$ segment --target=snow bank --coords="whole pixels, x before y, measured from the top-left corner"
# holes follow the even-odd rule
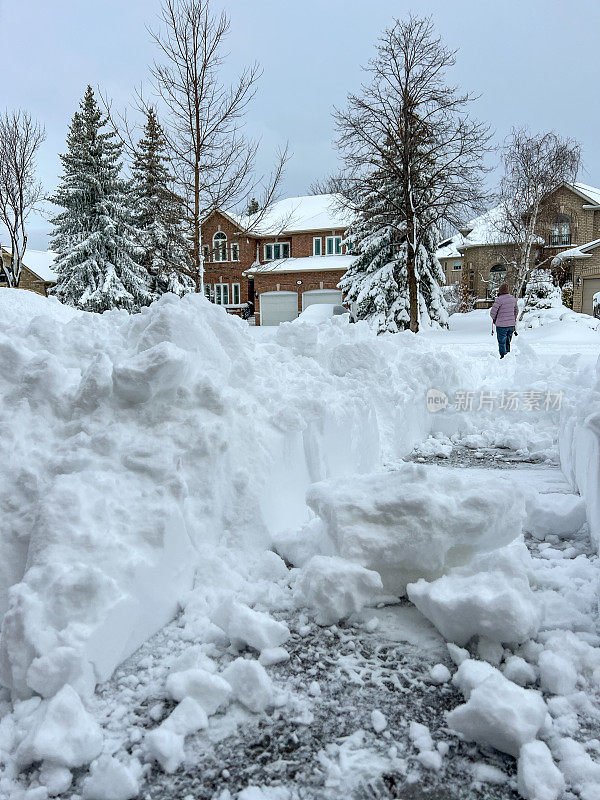
[[[434,580],[453,567],[467,563],[478,553],[492,550],[515,539],[520,534],[524,513],[524,499],[509,481],[499,476],[468,475],[440,468],[405,464],[394,472],[322,482],[311,487],[307,495],[307,503],[317,517],[294,534],[277,539],[278,550],[294,564],[302,566],[315,551],[324,555],[334,555],[379,573],[386,592],[404,594],[407,584],[420,578]]]
[[[596,367],[595,386],[578,392],[576,399],[572,399],[563,407],[560,426],[559,441],[561,468],[575,490],[579,491],[585,502],[591,538],[600,553],[600,360]]]

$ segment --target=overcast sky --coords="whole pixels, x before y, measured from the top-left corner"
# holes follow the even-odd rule
[[[448,47],[459,49],[452,79],[462,88],[482,96],[473,105],[474,114],[490,123],[500,144],[513,124],[543,131],[553,129],[578,139],[583,147],[585,168],[581,180],[600,186],[600,0],[428,0],[296,0],[229,0],[222,4],[215,0],[215,9],[225,8],[231,19],[229,68],[232,72],[257,59],[264,70],[258,92],[248,117],[249,133],[262,137],[261,166],[268,169],[277,147],[289,142],[293,154],[282,189],[284,195],[303,194],[314,180],[331,173],[336,167],[331,111],[335,105],[343,105],[346,94],[360,85],[361,65],[369,60],[379,33],[397,17],[412,13],[432,16]],[[119,107],[129,103],[133,88],[147,79],[147,65],[156,54],[145,27],[155,23],[161,0],[0,0],[0,108],[26,108],[44,125],[48,134],[39,158],[40,177],[49,192],[56,187],[68,124],[88,83],[105,91]],[[40,218],[31,222],[30,246],[46,248],[49,224]]]

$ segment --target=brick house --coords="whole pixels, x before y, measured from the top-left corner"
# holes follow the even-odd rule
[[[343,211],[335,195],[325,194],[290,198],[274,203],[255,226],[251,220],[219,210],[212,213],[203,221],[202,230],[206,296],[214,302],[225,306],[230,313],[240,313],[245,309],[254,310],[256,325],[275,325],[295,318],[307,306],[317,302],[341,303],[342,296],[337,284],[353,259],[342,242],[350,220],[347,212]]]
[[[580,183],[562,185],[551,198],[553,212],[550,216],[550,222],[541,222],[538,232],[538,262],[548,268],[556,256],[560,256],[560,260],[573,279],[573,307],[575,311],[592,314],[592,296],[600,290],[600,189]],[[516,249],[507,236],[500,231],[501,207],[496,207],[471,221],[455,235],[441,242],[437,254],[444,271],[448,285],[459,281],[476,298],[476,307],[488,307],[492,302],[498,287],[505,280],[510,281],[510,262],[515,260]]]
[[[26,289],[44,296],[48,296],[48,289],[56,283],[56,275],[52,268],[56,255],[51,251],[43,251],[27,249],[23,261],[19,289]],[[7,265],[10,263],[10,252],[1,247],[0,256]],[[9,287],[4,271],[0,269],[0,288]]]

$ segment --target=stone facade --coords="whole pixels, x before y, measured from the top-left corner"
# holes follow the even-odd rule
[[[48,296],[48,290],[54,283],[46,281],[30,269],[24,265],[22,267],[20,280],[18,288],[25,289],[44,296]],[[8,286],[3,271],[0,271],[0,288],[5,288]],[[4,251],[0,257],[8,263],[10,259],[10,255]]]

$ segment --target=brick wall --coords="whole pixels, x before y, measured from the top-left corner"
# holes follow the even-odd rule
[[[40,277],[25,266],[22,266],[19,288],[28,290],[47,297],[47,285]],[[9,284],[0,281],[0,287],[5,287]],[[1,256],[8,259],[9,257],[5,255]]]
[[[232,297],[231,283],[240,283],[241,302],[247,302],[250,298],[251,285],[248,279],[241,274],[250,268],[256,259],[256,243],[254,239],[240,234],[240,229],[221,213],[215,211],[202,226],[202,244],[209,247],[210,251],[209,259],[204,261],[204,282],[213,285],[217,283],[226,283],[230,285],[229,296]],[[228,261],[215,261],[212,249],[213,235],[219,231],[224,232],[227,237],[227,251]],[[231,261],[231,243],[238,244],[239,248],[239,261]]]
[[[255,324],[260,325],[260,296],[262,292],[279,291],[293,291],[298,293],[298,312],[302,312],[302,292],[318,289],[337,289],[345,270],[318,271],[281,273],[263,273],[255,276],[255,291],[258,295],[255,310]]]
[[[340,229],[329,231],[320,231],[296,233],[274,237],[263,238],[259,240],[260,248],[260,261],[264,264],[264,245],[267,244],[281,242],[290,242],[290,253],[291,257],[307,257],[313,255],[313,238],[321,238],[321,254],[325,254],[326,238],[330,236],[340,236],[344,237],[345,231]],[[346,248],[342,247],[342,253],[346,253]]]

